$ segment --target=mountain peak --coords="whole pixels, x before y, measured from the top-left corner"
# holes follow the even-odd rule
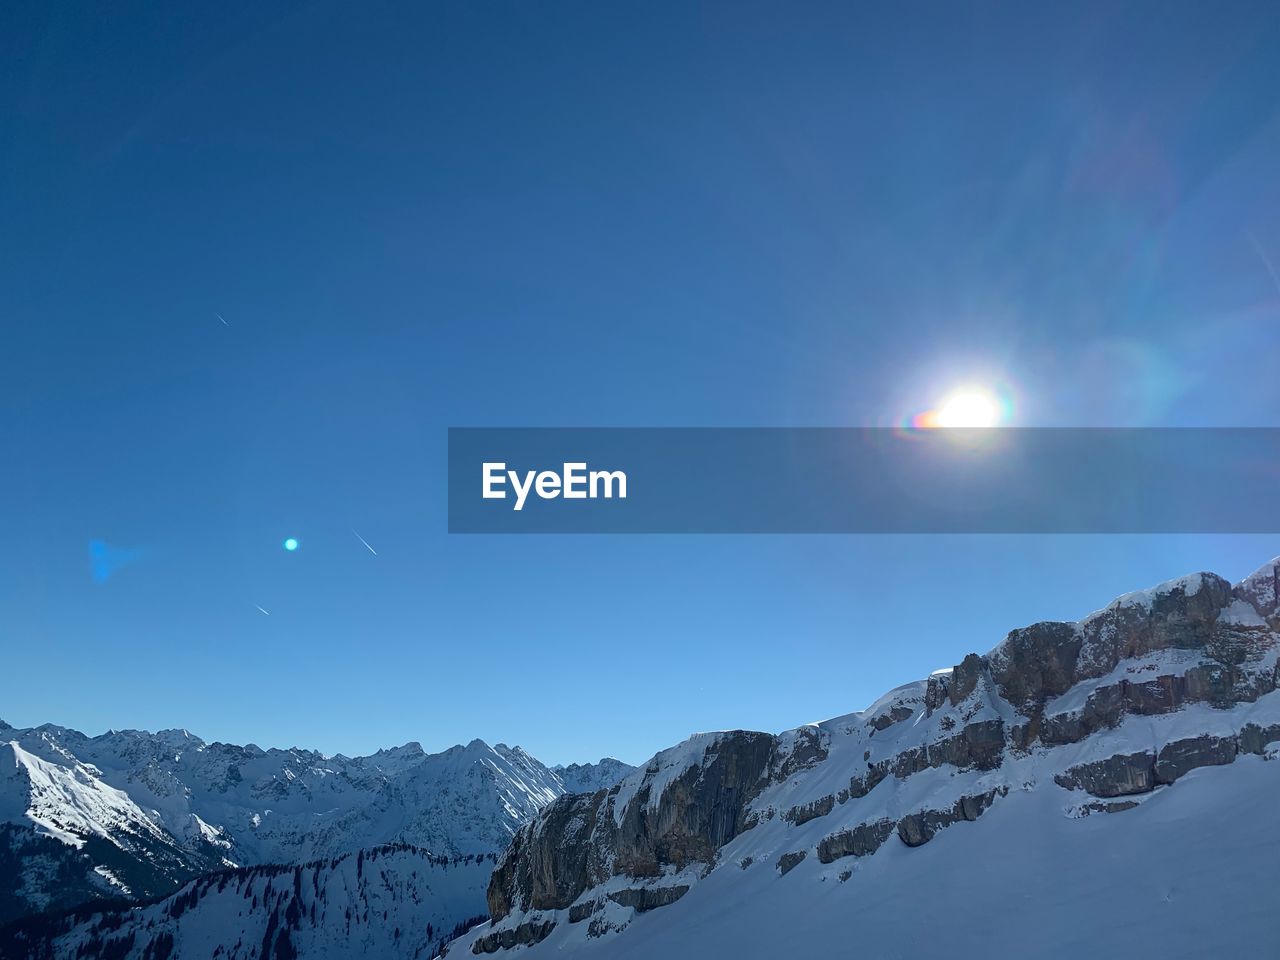
[[[413,757],[426,755],[420,741],[409,741],[399,746],[380,749],[373,755],[379,757],[403,757],[408,756]],[[344,757],[340,753],[337,757]]]
[[[1262,617],[1280,616],[1280,557],[1276,557],[1256,570],[1237,585],[1236,589],[1241,598],[1249,602]]]

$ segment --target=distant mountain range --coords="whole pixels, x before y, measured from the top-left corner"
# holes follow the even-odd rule
[[[478,741],[427,755],[416,742],[356,758],[206,742],[184,730],[114,731],[95,737],[53,725],[18,730],[0,722],[0,921],[35,911],[74,906],[96,898],[144,898],[170,893],[196,875],[228,867],[272,863],[299,863],[340,856],[387,843],[408,844],[440,859],[491,858],[504,849],[514,832],[542,806],[564,793],[610,786],[632,769],[618,760],[550,769],[520,749]],[[470,907],[472,914],[483,910],[482,895]]]
[[[217,869],[150,903],[27,918],[0,932],[0,955],[17,958],[119,960],[313,960],[331,956],[425,960],[438,954],[592,958],[961,957],[1015,955],[1021,958],[1258,956],[1274,952],[1275,862],[1280,836],[1280,557],[1236,585],[1204,572],[1121,597],[1077,623],[1044,622],[1013,631],[991,651],[891,691],[863,711],[778,734],[738,730],[697,735],[631,771],[616,762],[550,771],[520,751],[474,743],[430,758],[410,746],[349,762],[293,752],[217,747],[177,734],[114,734],[81,742],[64,730],[1,731],[9,859],[26,891],[50,891],[57,870],[89,872],[88,883],[126,883],[120,863],[143,864],[170,883],[195,858],[292,860],[291,864]],[[86,860],[74,869],[39,845],[75,846]],[[815,683],[839,682],[835,671],[815,671]]]

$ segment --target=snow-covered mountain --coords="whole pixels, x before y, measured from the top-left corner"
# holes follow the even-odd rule
[[[566,793],[593,793],[600,789],[609,787],[617,783],[634,770],[631,766],[613,758],[604,758],[597,763],[585,764],[557,765],[551,769],[560,779]]]
[[[1276,865],[1280,852],[1280,762],[1280,557],[1235,586],[1212,574],[1197,574],[1123,597],[1077,623],[1041,623],[1014,631],[991,652],[892,691],[866,710],[778,735],[741,731],[699,735],[658,755],[615,787],[556,800],[519,831],[494,873],[487,896],[492,919],[452,942],[447,953],[623,958],[891,957],[1016,955],[1023,958],[1257,956],[1275,952]]]
[[[482,899],[496,855],[438,857],[410,845],[394,844],[301,865],[269,865],[223,870],[194,879],[174,895],[139,906],[56,917],[34,917],[0,931],[0,954],[7,957],[159,960],[214,957],[220,960],[288,960],[301,957],[366,957],[390,960],[427,960],[438,953],[443,941],[484,918],[472,915]]]
[[[401,845],[323,859],[303,866],[228,869],[190,882],[178,893],[141,907],[31,918],[0,932],[0,953],[7,958],[149,960],[204,958],[431,957],[446,938],[448,956],[524,953],[608,958],[914,957],[1016,955],[1027,958],[1256,956],[1274,953],[1275,864],[1280,852],[1280,689],[1280,557],[1234,586],[1212,574],[1196,574],[1121,598],[1077,623],[1040,623],[1015,631],[985,656],[970,654],[954,667],[895,689],[861,712],[778,734],[735,731],[697,735],[595,793],[560,796],[518,829],[505,853],[449,859]],[[75,804],[40,835],[47,842],[97,802],[140,838],[147,828],[101,790]],[[418,760],[385,780],[420,798],[431,781]],[[403,749],[380,755],[386,769],[407,762]],[[357,815],[351,821],[358,836],[382,820]],[[486,921],[478,905],[489,867]],[[608,772],[577,771],[579,784]]]
[[[173,892],[180,883],[206,871],[237,865],[303,862],[334,857],[390,842],[407,843],[448,858],[501,853],[515,831],[542,806],[571,789],[615,782],[631,769],[614,759],[553,771],[520,749],[476,741],[431,755],[415,743],[357,758],[205,742],[185,731],[114,731],[95,737],[49,725],[27,730],[0,725],[0,921],[29,911],[71,906],[99,896],[142,898]]]

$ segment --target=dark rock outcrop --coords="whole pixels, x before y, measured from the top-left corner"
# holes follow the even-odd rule
[[[556,926],[555,920],[531,920],[512,928],[502,929],[479,937],[473,942],[472,951],[476,955],[492,953],[518,946],[532,945],[544,940]]]
[[[925,697],[925,714],[927,718],[949,701],[950,674],[946,672],[932,675],[927,679]]]
[[[1203,573],[1154,592],[1140,602],[1117,601],[1081,624],[1082,646],[1075,680],[1086,679],[1106,675],[1123,659],[1145,655],[1159,649],[1203,649],[1209,644],[1218,615],[1233,600],[1231,584],[1215,574]]]
[[[784,819],[796,825],[800,825],[809,821],[829,814],[835,806],[835,796],[828,795],[806,804],[798,805],[789,809],[782,815]]]
[[[1155,763],[1155,776],[1157,784],[1171,784],[1191,770],[1205,766],[1230,764],[1235,760],[1237,753],[1236,737],[1219,737],[1206,735],[1173,742],[1166,745],[1160,750]]]
[[[900,780],[932,768],[949,765],[962,769],[994,770],[1001,764],[1005,745],[1004,722],[998,718],[967,723],[959,733],[933,742],[906,749],[869,767],[867,774],[850,778],[850,797],[864,797],[873,787],[891,773]]]
[[[1005,744],[1003,720],[991,719],[967,724],[958,735],[927,745],[928,766],[935,767],[947,764],[963,769],[993,770],[1000,765]]]
[[[1183,674],[1166,674],[1142,681],[1121,680],[1117,683],[1097,688],[1089,697],[1081,711],[1045,717],[1040,725],[1040,740],[1049,745],[1079,742],[1097,731],[1117,726],[1126,715],[1156,715],[1173,712],[1186,704],[1205,702],[1224,708],[1242,702],[1251,702],[1276,688],[1274,675],[1265,671],[1247,675],[1215,663],[1191,666]]]
[[[886,762],[873,765],[869,763],[867,773],[850,777],[849,797],[856,799],[864,797],[889,774],[889,766]]]
[[[911,708],[901,705],[894,705],[891,709],[877,716],[870,721],[871,726],[877,731],[882,731],[911,717],[914,712]]]
[[[1055,782],[1069,789],[1083,789],[1094,797],[1109,798],[1150,792],[1156,786],[1155,771],[1155,754],[1139,752],[1131,754],[1117,755],[1107,759],[1084,764],[1069,769],[1066,773],[1055,776]]]
[[[607,898],[625,907],[634,908],[638,914],[674,903],[689,891],[689,885],[674,885],[676,886],[630,888],[610,893]]]
[[[568,919],[569,923],[578,923],[587,918],[597,911],[602,905],[599,900],[591,900],[581,903],[575,904],[569,908]]]
[[[1271,743],[1280,742],[1280,724],[1263,727],[1253,723],[1249,723],[1242,727],[1238,739],[1238,752],[1259,755],[1263,753]]]
[[[743,830],[747,806],[767,782],[765,775],[773,761],[776,738],[766,733],[737,732],[725,735],[706,755],[703,764],[694,764],[667,786],[655,806],[650,803],[650,789],[644,786],[626,806],[615,838],[616,872],[635,877],[659,876],[663,865],[673,865],[679,870],[693,862],[712,862],[718,849]]]
[[[1138,807],[1138,802],[1131,800],[1117,800],[1115,801],[1092,801],[1086,804],[1081,808],[1084,815],[1088,815],[1092,813],[1116,813]]]
[[[783,854],[779,859],[777,865],[780,875],[784,875],[789,872],[806,858],[807,851],[797,851]]]
[[[1002,696],[1011,703],[1025,711],[1067,691],[1074,684],[1082,640],[1074,623],[1042,622],[1009,633],[1005,640],[991,657],[990,666],[993,679]]]
[[[746,808],[765,785],[825,758],[827,752],[818,731],[805,729],[786,742],[768,734],[745,731],[726,732],[709,741],[699,762],[692,763],[671,781],[653,803],[652,780],[660,771],[655,765],[615,818],[619,787],[593,794],[560,797],[517,833],[489,883],[488,901],[491,917],[499,920],[515,910],[565,909],[587,889],[617,874],[640,878],[660,876],[664,867],[683,868],[694,862],[712,863],[719,848],[749,827]]]
[[[867,856],[875,852],[893,832],[896,823],[889,819],[883,819],[878,821],[859,825],[853,829],[840,831],[830,835],[819,842],[817,846],[817,855],[820,862],[826,864],[847,856]]]
[[[984,658],[974,653],[969,653],[960,664],[954,667],[948,687],[948,699],[953,706],[958,705],[973,693],[986,671],[987,665]]]
[[[593,795],[566,795],[546,807],[533,822],[539,829],[522,828],[517,833],[491,878],[488,893],[490,916],[499,920],[515,909],[557,909],[568,907],[583,891],[596,882],[597,847],[592,842],[606,794],[600,791]],[[517,904],[515,897],[517,892],[524,894]]]
[[[1237,596],[1248,604],[1266,621],[1274,628],[1280,628],[1280,556],[1255,572],[1239,584],[1235,591]]]
[[[939,830],[959,821],[974,821],[988,809],[997,797],[1005,795],[1007,788],[998,788],[981,794],[961,797],[952,807],[944,810],[926,810],[906,815],[898,821],[897,828],[900,839],[909,847],[917,847],[929,841]]]

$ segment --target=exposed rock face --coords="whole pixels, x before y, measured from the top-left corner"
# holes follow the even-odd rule
[[[762,786],[778,741],[772,736],[759,733],[737,732],[721,740],[713,753],[708,751],[704,765],[690,766],[665,789],[655,804],[651,804],[651,787],[645,785],[624,809],[615,845],[617,871],[633,876],[658,876],[663,864],[673,864],[679,869],[694,861],[710,863],[717,849],[742,831],[748,804]]]
[[[806,858],[807,851],[797,851],[784,854],[779,858],[777,866],[780,874],[784,875],[789,872]]]
[[[897,824],[898,835],[909,848],[919,846],[931,840],[938,830],[961,821],[974,821],[991,806],[998,795],[1002,795],[1005,791],[994,789],[982,794],[962,797],[947,810],[927,810],[905,816]]]
[[[988,770],[998,768],[1005,744],[1003,720],[993,719],[967,724],[957,736],[930,745],[927,749],[929,764],[933,768],[947,763],[962,769],[973,768],[981,770]]]
[[[895,705],[889,711],[874,718],[871,723],[874,729],[882,731],[897,723],[909,718],[913,713],[912,709],[899,705]]]
[[[1275,583],[1280,574],[1280,564],[1273,562],[1234,588],[1215,573],[1199,573],[1157,590],[1123,597],[1081,623],[1041,623],[1012,632],[987,660],[991,674],[1005,699],[1032,717],[1047,700],[1063,694],[1080,681],[1105,676],[1123,660],[1166,650],[1202,650],[1207,662],[1180,676],[1165,676],[1139,685],[1128,681],[1098,690],[1077,727],[1048,730],[1051,742],[1071,742],[1115,721],[1121,712],[1158,713],[1195,700],[1225,705],[1255,698],[1275,689],[1275,676],[1242,677],[1237,669],[1270,644],[1265,617],[1276,617]],[[1235,604],[1257,615],[1257,622],[1245,622]]]
[[[962,769],[990,770],[999,766],[1005,745],[1004,726],[1003,719],[979,720],[965,725],[958,734],[908,749],[871,767],[867,774],[851,778],[849,793],[854,797],[864,796],[890,773],[901,780],[928,769],[949,765]]]
[[[1185,578],[1170,589],[1158,591],[1135,602],[1123,597],[1081,624],[1082,645],[1075,679],[1086,679],[1105,675],[1123,659],[1139,656],[1161,649],[1194,649],[1206,647],[1210,641],[1217,616],[1232,600],[1232,587],[1226,580],[1212,573],[1203,573]]]
[[[1069,789],[1081,788],[1094,797],[1109,798],[1149,792],[1155,787],[1155,755],[1142,752],[1121,755],[1071,768],[1064,774],[1055,777],[1056,783]]]
[[[1274,592],[1280,573],[1280,561],[1274,561],[1234,587],[1217,575],[1201,572],[1155,589],[1123,597],[1080,623],[1044,623],[1013,631],[985,661],[1002,696],[1029,718],[1011,732],[1011,741],[1024,750],[1038,740],[1049,745],[1077,742],[1099,730],[1116,726],[1127,714],[1154,715],[1174,711],[1188,703],[1206,702],[1218,707],[1254,701],[1278,687],[1275,667],[1258,669],[1274,642],[1273,628],[1280,625]],[[1046,704],[1083,681],[1107,677],[1121,662],[1168,650],[1202,654],[1200,662],[1142,679],[1121,678],[1094,690],[1079,710],[1046,716]]]
[[[832,795],[828,795],[811,802],[791,808],[783,814],[784,818],[797,825],[803,824],[813,819],[828,815],[834,807],[836,798]]]
[[[592,795],[569,795],[549,805],[536,820],[540,829],[519,831],[491,877],[488,894],[488,905],[491,917],[503,918],[518,906],[520,910],[566,908],[589,886],[596,882],[598,863],[601,857],[593,841],[599,812],[605,801],[605,790]],[[513,897],[518,891],[522,896],[518,904]]]
[[[748,805],[764,786],[826,758],[820,735],[804,729],[787,738],[742,730],[716,735],[673,776],[668,776],[658,760],[619,787],[587,796],[566,796],[545,808],[532,824],[518,833],[491,879],[488,899],[491,916],[499,920],[515,910],[565,909],[587,889],[617,874],[640,878],[658,877],[666,865],[681,869],[693,863],[712,864],[720,847],[747,828]],[[635,790],[624,795],[621,788],[629,783]],[[660,795],[655,796],[655,783],[661,783]]]
[[[1126,714],[1152,715],[1170,712],[1189,702],[1215,701],[1221,698],[1213,696],[1214,691],[1221,689],[1214,679],[1221,672],[1215,667],[1192,667],[1183,675],[1167,675],[1141,682],[1124,679],[1115,684],[1101,687],[1092,692],[1081,711],[1044,718],[1040,728],[1040,739],[1046,744],[1061,744],[1078,742],[1098,730],[1116,726]]]
[[[1082,806],[1081,811],[1084,816],[1093,813],[1116,813],[1136,808],[1138,803],[1132,800],[1102,801],[1092,801]]]
[[[1002,694],[1010,703],[1024,710],[1044,702],[1047,698],[1064,694],[1076,681],[1076,668],[1083,640],[1074,623],[1043,622],[1011,632],[991,660],[992,675]]]
[[[632,907],[639,913],[666,906],[677,901],[687,893],[690,888],[686,885],[675,885],[673,886],[630,888],[610,893],[607,897],[614,902],[627,907]]]
[[[1236,587],[1236,595],[1246,602],[1258,613],[1260,617],[1274,628],[1280,625],[1277,621],[1280,616],[1280,557],[1256,571]]]
[[[555,920],[536,920],[523,923],[513,928],[499,930],[476,939],[471,951],[476,954],[487,954],[518,946],[526,946],[538,943],[547,937],[555,927]]]
[[[895,822],[886,818],[869,824],[862,824],[851,830],[843,830],[829,836],[820,841],[817,847],[817,857],[823,863],[829,863],[847,856],[868,856],[874,853],[894,831]]]
[[[599,900],[589,900],[582,903],[575,904],[569,908],[568,919],[570,923],[578,923],[588,918],[600,908],[602,904]]]
[[[1276,742],[1280,742],[1280,724],[1263,727],[1256,724],[1246,724],[1242,728],[1238,738],[1238,749],[1239,753],[1262,754],[1269,745]]]
[[[1160,784],[1170,784],[1191,770],[1199,767],[1228,764],[1234,761],[1238,752],[1236,737],[1217,737],[1209,735],[1177,741],[1166,745],[1159,752],[1155,765],[1155,781]]]
[[[864,797],[889,774],[889,764],[882,763],[878,765],[868,764],[869,768],[866,774],[851,776],[849,790],[849,795],[856,799]]]
[[[972,694],[986,673],[986,663],[982,657],[971,653],[964,658],[962,662],[954,667],[948,689],[949,702],[954,706],[958,705]]]

